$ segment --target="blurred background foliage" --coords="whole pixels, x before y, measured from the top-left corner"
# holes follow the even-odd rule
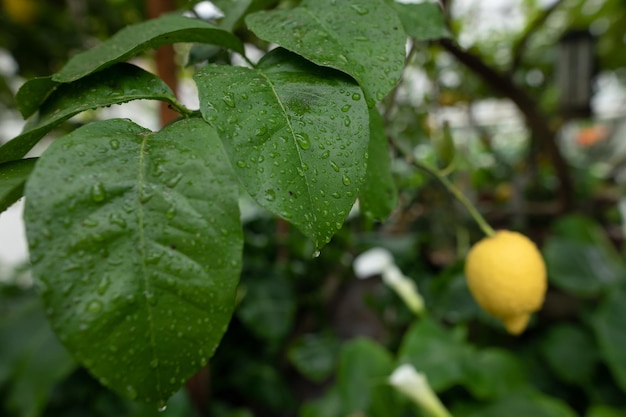
[[[242,198],[246,243],[238,306],[229,329],[211,364],[188,382],[163,413],[116,397],[98,384],[72,360],[49,329],[26,267],[0,268],[0,414],[10,417],[210,416],[214,417],[289,416],[312,417],[397,417],[422,415],[385,382],[398,363],[410,363],[423,373],[455,417],[556,416],[612,417],[626,416],[626,270],[623,241],[625,231],[624,166],[626,159],[625,90],[626,76],[626,3],[620,0],[484,1],[446,0],[442,20],[417,15],[407,67],[402,81],[380,108],[388,136],[414,156],[448,172],[450,179],[476,204],[494,227],[521,230],[540,245],[548,266],[550,286],[545,305],[522,336],[513,338],[478,308],[467,290],[462,263],[470,244],[481,237],[476,225],[440,184],[396,155],[391,163],[400,198],[390,218],[383,222],[355,214],[317,258],[311,258],[312,244],[292,228]],[[150,0],[2,0],[0,26],[0,139],[9,139],[9,125],[19,119],[12,99],[23,80],[56,72],[69,57],[128,25],[148,18]],[[593,114],[575,120],[561,115],[556,67],[559,40],[571,29],[587,29],[595,38]],[[415,280],[426,302],[427,314],[417,319],[379,277],[357,280],[351,266],[356,256],[373,247],[387,248],[404,274]],[[215,21],[237,32],[253,52],[268,47],[246,31],[241,18],[246,12],[265,7],[293,7],[298,1],[236,0],[215,2],[227,15]],[[191,48],[194,63],[238,61],[236,57],[211,48]],[[426,27],[457,40],[426,41],[419,38]],[[160,4],[166,9],[191,9],[196,2],[182,1]],[[180,68],[177,77],[183,84],[190,68]]]

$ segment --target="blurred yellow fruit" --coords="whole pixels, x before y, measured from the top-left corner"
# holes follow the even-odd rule
[[[22,24],[27,24],[32,23],[36,20],[38,12],[37,0],[2,0],[2,7],[7,16],[13,21]]]
[[[519,233],[504,230],[496,232],[496,236],[484,238],[473,246],[466,259],[465,272],[469,288],[474,298],[483,309],[503,322],[504,326],[509,333],[517,335],[523,332],[527,326],[531,314],[541,308],[547,288],[547,275],[544,261],[536,245],[525,236]]]

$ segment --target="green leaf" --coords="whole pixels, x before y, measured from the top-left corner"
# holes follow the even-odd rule
[[[2,315],[0,315],[0,386],[7,390],[5,400],[7,409],[14,412],[10,415],[25,417],[39,416],[47,403],[54,386],[68,375],[76,368],[76,364],[52,332],[46,320],[41,302],[37,298],[27,296],[19,297],[13,296],[8,299],[2,299]],[[10,382],[7,387],[6,382]]]
[[[362,414],[374,417],[382,417],[399,415],[399,402],[392,387],[388,384],[387,379],[394,370],[394,364],[390,353],[381,346],[374,342],[366,339],[357,339],[345,345],[341,352],[338,370],[337,382],[344,410],[342,415]]]
[[[568,324],[564,324],[550,328],[547,335],[542,339],[541,351],[549,367],[565,382],[575,384],[585,387],[592,378],[595,367],[598,361],[597,347],[593,339],[593,335],[590,334],[581,327]]]
[[[575,295],[586,296],[596,295],[605,289],[625,280],[626,276],[626,269],[621,264],[617,264],[609,254],[599,246],[581,243],[557,237],[552,237],[546,243],[543,249],[543,253],[546,262],[550,283]]]
[[[401,23],[395,11],[381,0],[305,0],[297,7],[289,10],[279,9],[257,12],[246,17],[246,23],[251,31],[263,40],[275,43],[310,60],[319,65],[333,68],[344,72],[356,79],[365,92],[369,103],[382,100],[394,87],[400,78],[404,66],[406,37],[401,28]]]
[[[435,40],[443,38],[448,38],[452,36],[447,28],[440,4],[431,2],[415,3],[400,3],[393,1],[393,7],[397,12],[400,19],[408,36],[417,41],[422,41]]]
[[[43,104],[39,113],[39,117],[28,122],[20,135],[0,147],[0,163],[22,158],[48,132],[73,116],[86,110],[142,99],[160,100],[173,104],[177,103],[176,99],[170,88],[158,77],[140,68],[130,64],[121,63],[73,83],[60,85]]]
[[[5,163],[0,163],[0,213],[5,210],[19,199],[22,197],[24,185],[34,167],[37,158],[7,162]]]
[[[301,407],[298,416],[301,417],[343,417],[341,398],[337,385],[333,386],[325,392],[324,396],[308,402]]]
[[[511,417],[575,417],[578,415],[563,402],[538,393],[527,393],[515,393],[496,402],[482,408],[478,412],[470,414],[470,417],[500,417],[504,416]]]
[[[246,281],[241,285],[245,290],[245,297],[236,310],[237,317],[245,324],[252,333],[268,341],[279,341],[285,337],[291,328],[296,309],[295,299],[291,285],[283,276],[268,276],[263,278],[255,277]]]
[[[52,76],[47,76],[45,77],[39,77],[28,80],[21,86],[16,95],[16,102],[18,109],[24,118],[28,118],[38,110],[40,106],[51,93],[55,90],[58,85],[58,83],[52,80]]]
[[[626,393],[626,348],[626,333],[624,330],[624,317],[626,317],[626,289],[620,288],[609,292],[599,308],[594,312],[591,323],[593,329],[600,347],[600,354],[606,362],[611,372],[621,389]]]
[[[501,349],[486,349],[475,352],[466,363],[466,377],[464,385],[474,396],[481,399],[496,398],[501,397],[518,390],[528,384],[528,377],[524,369],[524,364],[513,355],[513,354]]]
[[[264,59],[255,70],[239,67],[210,65],[199,70],[194,77],[199,89],[200,109],[206,121],[216,126],[222,137],[226,150],[239,178],[250,195],[262,206],[294,224],[320,248],[330,240],[336,230],[341,227],[357,196],[365,175],[365,156],[368,144],[368,111],[360,88],[341,73],[316,66],[284,50],[275,50]]]
[[[187,119],[170,125],[159,133],[153,133],[127,120],[116,119],[87,125],[55,141],[39,160],[26,186],[25,221],[34,275],[43,285],[42,293],[50,322],[64,345],[105,385],[122,395],[148,403],[162,403],[208,361],[224,332],[231,317],[241,264],[242,234],[238,208],[238,188],[215,131],[200,119]]]
[[[239,39],[227,30],[221,29],[201,20],[189,18],[173,14],[169,14],[137,24],[128,26],[97,46],[91,49],[76,55],[57,73],[53,75],[52,79],[57,82],[64,83],[71,82],[116,63],[124,61],[143,52],[163,45],[181,42],[198,42],[219,45],[243,54],[244,52],[243,45]]]
[[[287,355],[290,362],[300,373],[312,381],[317,382],[321,382],[330,376],[335,369],[338,350],[338,341],[329,335],[324,335],[310,334],[302,337],[293,344],[289,349]]]
[[[465,377],[465,369],[464,365],[470,357],[471,349],[452,332],[447,331],[431,319],[425,318],[416,323],[408,330],[403,339],[399,350],[398,361],[402,363],[410,363],[419,371],[425,373],[432,388],[436,391],[441,391],[464,381]]]
[[[397,205],[398,193],[391,172],[390,164],[391,164],[386,135],[384,129],[383,119],[376,108],[371,108],[369,113],[370,121],[370,138],[368,150],[368,164],[366,174],[364,187],[359,196],[362,211],[366,217],[379,220],[385,219]]]
[[[622,409],[618,409],[607,406],[601,405],[597,405],[590,408],[587,412],[586,417],[622,417],[626,414],[626,410]]]

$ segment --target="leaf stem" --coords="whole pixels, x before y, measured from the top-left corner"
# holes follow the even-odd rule
[[[439,180],[444,186],[467,210],[474,220],[485,234],[490,237],[495,236],[495,231],[488,223],[471,202],[467,198],[447,177],[443,175],[436,169],[424,163],[413,158],[413,164],[419,168],[427,172]]]
[[[496,234],[494,230],[476,208],[458,188],[443,174],[435,168],[423,162],[418,160],[410,153],[397,144],[395,140],[391,138],[392,145],[411,163],[420,169],[427,172],[441,182],[447,190],[449,192],[464,206],[480,228],[487,236],[492,237]]]
[[[196,111],[189,109],[184,105],[177,100],[169,98],[169,100],[168,101],[172,108],[174,110],[186,118],[192,117],[195,115]]]

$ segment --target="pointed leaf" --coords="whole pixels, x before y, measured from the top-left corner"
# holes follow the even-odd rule
[[[18,160],[0,164],[0,213],[2,212],[22,197],[24,185],[34,167],[37,158],[30,159]]]
[[[257,12],[246,17],[246,23],[251,31],[264,40],[275,43],[310,60],[319,65],[337,69],[348,74],[358,81],[372,105],[374,100],[380,101],[393,89],[400,77],[404,65],[406,37],[402,29],[402,25],[395,11],[381,0],[304,0],[299,7],[288,10],[279,9]]]
[[[344,408],[344,415],[366,415],[374,417],[381,417],[401,415],[400,405],[396,395],[391,386],[387,383],[387,379],[394,369],[394,362],[390,353],[380,345],[370,340],[364,339],[355,339],[344,346],[341,353],[338,368],[337,383]]]
[[[626,332],[624,329],[624,317],[626,317],[626,289],[622,288],[608,292],[607,297],[593,315],[591,324],[597,339],[601,354],[622,391],[626,392],[626,348]]]
[[[243,54],[243,45],[239,39],[231,33],[201,20],[171,14],[126,27],[104,42],[91,49],[76,55],[57,73],[53,75],[53,80],[64,83],[73,81],[118,62],[124,61],[143,52],[163,45],[181,42],[198,42],[216,44]]]
[[[328,242],[348,214],[357,196],[365,175],[365,157],[368,141],[368,111],[360,88],[341,73],[315,66],[300,58],[283,50],[276,50],[255,69],[226,66],[207,66],[198,71],[194,77],[198,86],[202,113],[205,120],[217,126],[222,136],[226,150],[240,179],[247,190],[260,205],[294,224],[319,247]]]
[[[52,76],[48,76],[44,77],[39,77],[31,79],[26,82],[21,86],[16,95],[16,103],[18,109],[24,118],[28,118],[37,111],[39,107],[45,100],[55,89],[57,87],[58,83],[52,80]]]
[[[224,332],[231,317],[241,263],[242,235],[238,209],[238,188],[215,131],[200,119],[188,119],[172,124],[159,133],[153,133],[127,120],[116,119],[87,125],[55,141],[39,160],[26,187],[25,219],[34,275],[44,286],[42,293],[50,322],[64,345],[104,384],[122,395],[148,403],[163,403],[193,374],[208,361]]]
[[[0,162],[15,160],[22,158],[47,133],[62,122],[83,111],[139,99],[148,99],[159,100],[171,103],[176,103],[176,99],[170,88],[158,77],[140,68],[130,64],[121,63],[76,82],[59,86],[42,105],[38,118],[29,121],[20,135],[0,147]]]
[[[42,304],[35,294],[31,296],[12,293],[10,296],[0,296],[0,352],[0,386],[3,392],[4,405],[3,410],[12,416],[34,417],[41,415],[55,386],[70,374],[78,366],[59,342],[47,322]]]
[[[380,114],[376,108],[371,108],[369,113],[370,121],[370,138],[368,152],[368,163],[364,186],[359,196],[362,212],[369,218],[380,220],[385,219],[397,205],[397,189],[391,173],[391,164],[386,135],[384,129],[383,120]]]
[[[438,2],[408,3],[399,3],[394,1],[392,5],[397,12],[408,36],[412,37],[415,41],[425,41],[451,37],[451,34],[446,25],[441,7]]]

